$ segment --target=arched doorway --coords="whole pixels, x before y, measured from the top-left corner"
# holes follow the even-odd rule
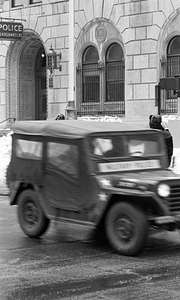
[[[7,89],[7,117],[12,117],[18,120],[39,120],[47,118],[47,98],[46,75],[46,61],[45,50],[39,38],[33,33],[25,33],[23,40],[15,43],[11,45],[9,53],[9,58],[7,68],[8,69],[7,76],[8,76],[7,81],[8,82]]]
[[[47,117],[47,86],[46,81],[47,83],[46,76],[46,56],[44,52],[44,49],[41,47],[39,50],[38,54],[37,54],[35,66],[36,66],[35,71],[35,118],[36,120],[40,119],[41,120],[45,120]]]

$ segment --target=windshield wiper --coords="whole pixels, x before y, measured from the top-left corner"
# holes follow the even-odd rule
[[[132,158],[136,159],[137,158],[143,160],[148,160],[153,158],[151,157],[145,157],[141,155],[129,155],[130,158],[132,159]]]
[[[92,154],[94,155],[90,154],[91,158],[95,160],[102,160],[108,162],[110,162],[109,158],[107,158],[103,156]]]

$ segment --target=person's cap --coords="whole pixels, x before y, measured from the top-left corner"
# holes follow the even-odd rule
[[[56,120],[64,120],[65,119],[64,115],[60,113],[60,114],[57,115],[55,119]]]
[[[160,125],[162,121],[162,119],[160,115],[152,115],[150,119],[150,122],[154,124]]]

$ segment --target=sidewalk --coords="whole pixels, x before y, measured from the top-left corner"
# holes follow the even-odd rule
[[[2,179],[0,179],[0,196],[5,196],[9,195],[9,189]]]

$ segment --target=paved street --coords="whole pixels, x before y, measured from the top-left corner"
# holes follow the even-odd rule
[[[0,179],[0,196],[7,196],[9,194],[9,190],[7,186],[6,185],[3,180]]]
[[[139,257],[125,257],[114,254],[104,238],[95,234],[94,231],[78,226],[70,225],[63,225],[59,223],[52,223],[48,232],[40,239],[31,239],[25,236],[21,230],[17,221],[16,214],[16,207],[9,206],[9,200],[7,196],[0,197],[0,300],[10,300],[14,299],[19,300],[30,299],[35,300],[44,299],[48,300],[61,299],[84,300],[91,299],[95,300],[106,299],[110,300],[149,299],[175,300],[180,298],[180,236],[178,232],[166,233],[159,233],[151,237],[144,252]]]

